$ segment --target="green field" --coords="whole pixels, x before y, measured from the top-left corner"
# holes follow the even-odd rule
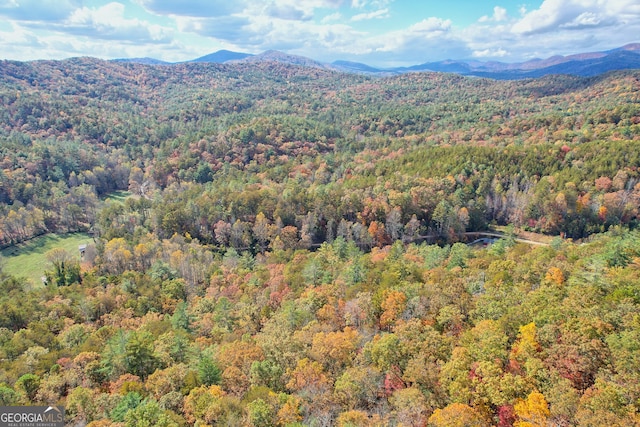
[[[62,248],[66,250],[73,256],[79,258],[78,246],[82,244],[88,244],[93,242],[92,237],[85,233],[71,233],[62,235],[54,234],[49,234],[32,239],[27,242],[4,249],[0,253],[3,259],[3,271],[17,277],[25,277],[31,281],[34,285],[39,286],[43,275],[48,263],[45,254],[52,249],[57,248]]]
[[[105,196],[104,199],[106,201],[115,201],[122,202],[122,203],[128,198],[132,196],[132,193],[128,191],[124,191],[120,190],[119,191],[115,191]]]

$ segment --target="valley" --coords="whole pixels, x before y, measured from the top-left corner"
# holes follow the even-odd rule
[[[99,427],[218,425],[279,426],[419,426],[633,425],[639,423],[640,253],[640,70],[618,70],[586,77],[558,75],[504,81],[428,71],[378,76],[272,61],[164,64],[74,58],[61,61],[0,61],[0,405],[64,405],[67,425]],[[466,245],[481,236],[496,238],[490,244]]]

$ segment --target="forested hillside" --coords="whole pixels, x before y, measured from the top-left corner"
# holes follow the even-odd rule
[[[64,404],[69,425],[114,426],[250,425],[254,426],[483,425],[627,426],[640,423],[640,314],[640,234],[636,230],[640,200],[640,71],[618,72],[590,78],[551,76],[536,80],[498,81],[427,72],[377,78],[275,63],[148,65],[79,58],[67,61],[0,62],[0,246],[9,248],[45,233],[89,232],[94,238],[81,259],[66,250],[50,250],[44,285],[4,274],[0,264],[0,404]],[[556,237],[550,246],[517,245],[512,233],[486,248],[467,246],[462,233],[506,225]]]
[[[637,223],[640,116],[638,72],[622,72],[589,79],[558,76],[519,82],[500,82],[441,74],[410,74],[385,80],[271,63],[237,65],[193,64],[173,67],[112,63],[91,59],[74,59],[61,62],[3,63],[1,79],[2,114],[0,197],[3,211],[0,244],[12,244],[44,232],[93,229],[109,237],[132,237],[136,229],[165,237],[187,233],[205,243],[227,245],[232,227],[243,237],[232,242],[236,248],[254,246],[259,238],[251,231],[260,212],[271,226],[292,227],[302,244],[319,243],[340,233],[364,247],[392,242],[414,217],[421,230],[446,235],[459,231],[484,229],[489,223],[511,224],[542,232],[579,238],[615,225]],[[110,215],[97,215],[98,198],[116,190],[128,190],[141,197]],[[368,228],[385,229],[369,240]],[[261,245],[273,243],[273,232]]]

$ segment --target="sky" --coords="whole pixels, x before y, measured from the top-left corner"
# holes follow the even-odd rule
[[[309,0],[0,0],[0,59],[27,60],[91,56],[105,59],[150,57],[171,62],[186,61],[223,49],[254,54],[273,49],[322,61],[349,60],[380,67],[411,65],[447,59],[514,62],[560,55],[607,50],[640,41],[640,0]]]

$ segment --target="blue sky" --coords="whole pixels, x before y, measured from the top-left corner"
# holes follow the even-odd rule
[[[0,0],[0,59],[30,60],[37,59],[59,59],[76,56],[93,56],[101,58],[152,57],[172,62],[191,59],[222,49],[251,53],[274,49],[323,61],[350,60],[377,66],[409,65],[446,59],[496,60],[510,62],[590,51],[605,50],[640,41],[640,1],[636,0],[370,0],[37,0]]]

